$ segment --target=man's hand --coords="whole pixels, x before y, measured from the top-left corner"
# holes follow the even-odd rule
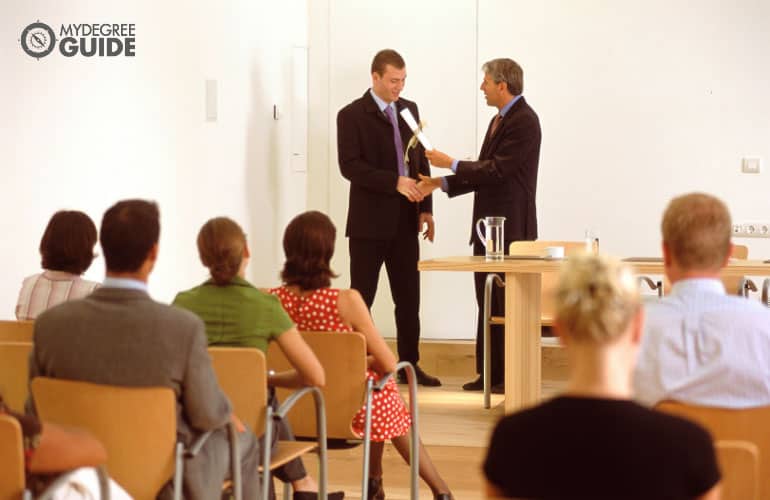
[[[429,195],[435,190],[441,187],[441,177],[433,178],[419,174],[420,182],[417,183],[417,187],[420,191],[424,197]]]
[[[435,232],[435,225],[434,220],[431,213],[425,212],[419,213],[418,231],[423,231],[422,235],[424,240],[425,238],[431,242],[435,241],[434,240]],[[427,228],[423,230],[423,228],[427,223]]]
[[[410,202],[419,202],[423,200],[424,196],[422,192],[417,187],[417,182],[412,178],[404,176],[399,176],[396,188],[398,192],[405,196]]]
[[[230,416],[230,420],[234,425],[238,433],[242,433],[246,430],[245,426],[239,418],[233,413]]]
[[[454,159],[439,150],[434,149],[425,152],[426,156],[432,166],[436,167],[443,168],[450,168],[454,160]]]

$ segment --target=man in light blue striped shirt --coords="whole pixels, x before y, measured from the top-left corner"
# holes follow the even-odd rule
[[[708,406],[743,408],[770,404],[770,310],[758,302],[727,295],[720,279],[720,271],[727,263],[732,250],[730,215],[724,203],[711,195],[692,193],[675,198],[669,203],[661,223],[665,273],[673,285],[669,296],[646,305],[646,324],[634,378],[635,397],[640,403],[652,405],[666,399]]]

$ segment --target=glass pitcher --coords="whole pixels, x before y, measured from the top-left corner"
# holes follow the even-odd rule
[[[485,248],[485,257],[487,261],[498,261],[503,260],[504,254],[504,225],[505,217],[485,217],[477,220],[476,225],[476,231],[479,238]],[[486,229],[482,232],[481,226],[483,223]]]

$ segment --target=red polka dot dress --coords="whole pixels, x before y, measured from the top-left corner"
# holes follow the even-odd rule
[[[347,332],[353,330],[340,319],[337,305],[339,294],[339,289],[326,288],[318,289],[309,295],[302,297],[294,294],[285,287],[270,289],[271,294],[278,296],[284,308],[300,331],[312,331]],[[384,441],[407,433],[411,425],[411,418],[403,400],[398,391],[395,381],[392,377],[382,391],[374,393],[372,399],[372,422],[371,437],[372,441]],[[360,436],[364,436],[365,406],[364,405],[354,417],[352,423],[353,430]],[[366,376],[377,382],[381,376],[373,370],[369,369]]]

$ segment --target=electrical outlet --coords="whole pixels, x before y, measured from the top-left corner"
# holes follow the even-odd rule
[[[770,238],[770,222],[746,222],[742,223],[734,223],[732,226],[732,232],[734,237],[768,238]]]
[[[761,159],[756,157],[752,158],[743,158],[742,163],[742,172],[744,173],[757,174],[761,172]]]

